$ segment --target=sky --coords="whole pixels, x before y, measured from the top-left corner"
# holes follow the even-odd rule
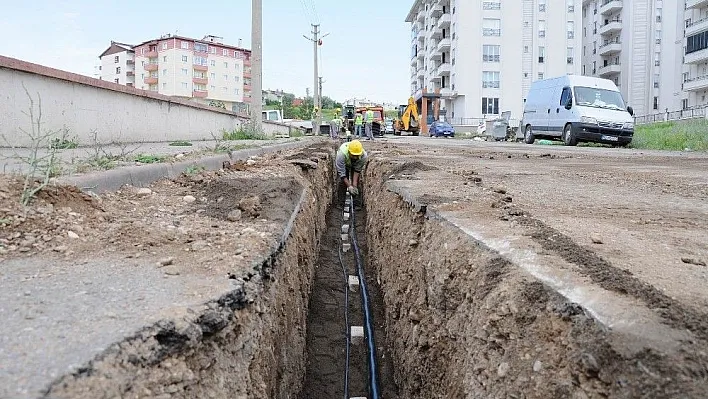
[[[336,0],[263,0],[263,89],[280,89],[303,97],[308,87],[311,91],[314,81],[313,43],[302,36],[311,36],[311,22],[320,23],[322,33],[327,34],[320,49],[320,74],[323,78],[323,94],[340,101],[355,97],[380,102],[405,104],[410,93],[410,25],[404,22],[413,0],[360,0],[352,2]],[[5,2],[0,19],[0,54],[30,62],[93,77],[99,54],[109,47],[111,41],[136,44],[170,33],[200,39],[206,35],[221,36],[225,44],[237,45],[240,38],[244,47],[250,48],[251,26],[251,0],[214,0],[207,2],[183,2],[120,0],[35,0],[29,1]]]

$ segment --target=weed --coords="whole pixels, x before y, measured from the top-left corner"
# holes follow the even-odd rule
[[[222,136],[224,140],[232,140],[230,141],[239,140],[266,140],[269,138],[261,132],[257,132],[251,128],[243,126],[238,129],[232,131],[222,130]]]
[[[184,173],[188,175],[193,175],[201,172],[205,170],[205,169],[203,166],[199,165],[190,165],[192,166],[188,166],[185,170]]]
[[[169,142],[169,146],[191,146],[193,145],[191,142],[182,140],[180,141]]]
[[[68,139],[64,139],[57,137],[52,140],[50,145],[52,149],[74,149],[78,148],[78,144],[75,139],[70,140]],[[65,128],[64,131],[65,135],[68,135],[68,129]]]
[[[636,126],[633,139],[629,147],[640,149],[675,150],[680,151],[686,150],[703,151],[708,151],[708,120],[699,120],[680,121],[662,122]]]
[[[139,154],[134,158],[135,163],[136,162],[148,164],[165,162],[164,161],[168,158],[166,156],[162,155]]]
[[[27,206],[37,194],[49,184],[50,180],[60,169],[57,149],[52,144],[56,142],[61,143],[68,141],[68,128],[57,131],[48,131],[43,128],[41,95],[37,93],[37,103],[22,82],[22,85],[29,100],[29,107],[28,112],[22,112],[30,118],[31,130],[19,129],[30,141],[29,155],[22,155],[13,142],[3,135],[2,138],[14,152],[9,158],[17,160],[24,164],[27,168],[24,178],[22,193],[20,198],[22,206]],[[37,105],[37,111],[34,110]]]
[[[3,227],[11,224],[12,223],[10,219],[6,218],[2,218],[1,220],[0,218],[0,225],[4,226]]]

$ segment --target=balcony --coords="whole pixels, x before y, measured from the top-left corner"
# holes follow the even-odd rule
[[[424,44],[426,35],[425,32],[426,31],[422,31],[418,32],[417,38],[416,38],[418,42],[421,46]]]
[[[132,59],[127,59],[126,62],[127,65],[134,65],[135,63],[136,62]]]
[[[622,9],[623,5],[621,0],[604,0],[601,5],[598,12],[602,15],[610,15]]]
[[[619,64],[609,64],[606,66],[601,66],[598,70],[598,74],[600,77],[604,77],[613,75],[618,74],[621,72],[621,65]]]
[[[602,56],[607,56],[621,52],[622,48],[622,46],[620,42],[615,41],[611,41],[611,42],[606,43],[599,47],[599,54]]]
[[[417,63],[417,54],[415,55],[413,55],[410,61],[410,65],[413,66],[415,66]]]
[[[208,67],[209,66],[205,65],[194,64],[193,67],[194,70],[199,71],[208,71]]]
[[[441,76],[445,75],[449,76],[451,72],[451,65],[448,61],[444,63],[440,64],[437,69],[437,74]]]
[[[442,79],[442,77],[437,73],[437,69],[433,71],[432,72],[431,77],[431,81],[436,82],[436,83],[441,81]]]
[[[436,25],[437,30],[440,30],[448,28],[451,24],[451,15],[447,13],[441,16]]]
[[[193,97],[198,98],[206,98],[208,95],[208,91],[204,90],[193,90]]]
[[[704,62],[708,59],[708,49],[705,49],[697,51],[685,55],[684,60],[685,63],[690,64],[694,64]]]
[[[131,76],[135,76],[135,75],[134,71],[126,71],[126,76],[130,77]]]
[[[417,60],[424,60],[426,53],[423,49],[419,49],[416,56]]]
[[[685,32],[686,37],[708,30],[708,17],[707,17],[700,20],[694,21],[686,25]]]
[[[614,34],[622,30],[622,21],[618,19],[616,20],[612,20],[605,24],[600,27],[599,30],[600,35],[609,35]]]
[[[708,0],[687,0],[686,3],[686,9],[698,9],[708,5]]]
[[[431,53],[430,58],[431,60],[435,60],[437,61],[442,59],[442,52],[438,52],[436,51]]]
[[[159,68],[158,64],[156,63],[147,63],[144,65],[144,69],[151,72],[153,71],[157,71]]]
[[[430,11],[431,15],[433,18],[437,18],[443,15],[443,9],[442,5],[438,5],[440,4],[432,6]]]
[[[422,69],[418,69],[416,74],[417,78],[424,78],[425,76],[425,70],[421,68]]]
[[[143,54],[144,57],[151,58],[156,58],[158,57],[158,53],[157,50],[151,50],[153,51],[149,51]]]
[[[684,80],[683,89],[686,91],[696,91],[708,89],[708,75],[705,75],[694,78],[689,78]]]
[[[449,38],[444,38],[439,41],[439,42],[436,49],[438,52],[445,52],[450,50],[451,44],[451,39]]]
[[[442,38],[442,29],[434,29],[431,34],[431,38],[438,39]]]
[[[244,84],[243,87],[244,92],[249,91],[253,90],[252,89],[252,86],[249,84]]]
[[[144,83],[148,85],[156,85],[158,82],[158,78],[156,77],[147,77],[144,79]]]
[[[441,88],[440,90],[440,94],[442,98],[450,99],[453,98],[457,97],[457,93],[456,91],[451,89],[452,88]]]
[[[194,78],[193,76],[193,82],[194,84],[207,85],[208,83],[208,78],[206,77],[199,77],[195,76]]]
[[[424,22],[425,20],[425,14],[422,10],[418,12],[416,19],[416,21],[420,22]]]

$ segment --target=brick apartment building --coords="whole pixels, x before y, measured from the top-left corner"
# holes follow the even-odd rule
[[[238,112],[247,112],[251,97],[251,51],[240,47],[223,44],[215,36],[207,36],[201,40],[179,36],[167,35],[157,39],[146,41],[136,45],[112,42],[110,47],[101,54],[100,79],[159,93],[165,95],[191,99],[201,103],[219,106],[223,104],[226,109]]]

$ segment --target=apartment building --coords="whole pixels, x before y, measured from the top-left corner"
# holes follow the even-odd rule
[[[583,57],[582,74],[590,76],[596,76],[612,80],[620,89],[627,103],[633,107],[637,115],[644,115],[667,109],[673,110],[681,107],[682,101],[686,95],[682,90],[683,38],[683,0],[584,0],[582,13]]]
[[[679,27],[683,34],[682,46],[678,49],[683,52],[678,56],[683,56],[684,62],[680,81],[683,85],[683,91],[681,99],[680,109],[708,106],[708,0],[682,0],[684,7],[680,7],[680,15],[681,19]]]
[[[99,57],[100,61],[98,75],[101,80],[111,81],[120,84],[131,86],[135,86],[135,57],[132,45],[112,41],[110,46]]]
[[[511,117],[518,120],[522,116],[524,100],[533,81],[540,79],[568,74],[581,74],[581,0],[415,0],[406,19],[411,25],[411,91],[424,116],[423,122],[427,124],[441,117],[459,124],[473,124],[482,119],[498,115],[505,111],[511,111]]]
[[[165,95],[191,99],[201,103],[224,107],[237,112],[246,112],[251,99],[251,50],[222,43],[215,36],[207,36],[201,40],[179,36],[167,35],[157,39],[149,40],[132,47],[134,82],[136,88],[153,91]],[[111,61],[112,55],[101,55],[102,68]],[[112,76],[106,75],[106,79]]]

